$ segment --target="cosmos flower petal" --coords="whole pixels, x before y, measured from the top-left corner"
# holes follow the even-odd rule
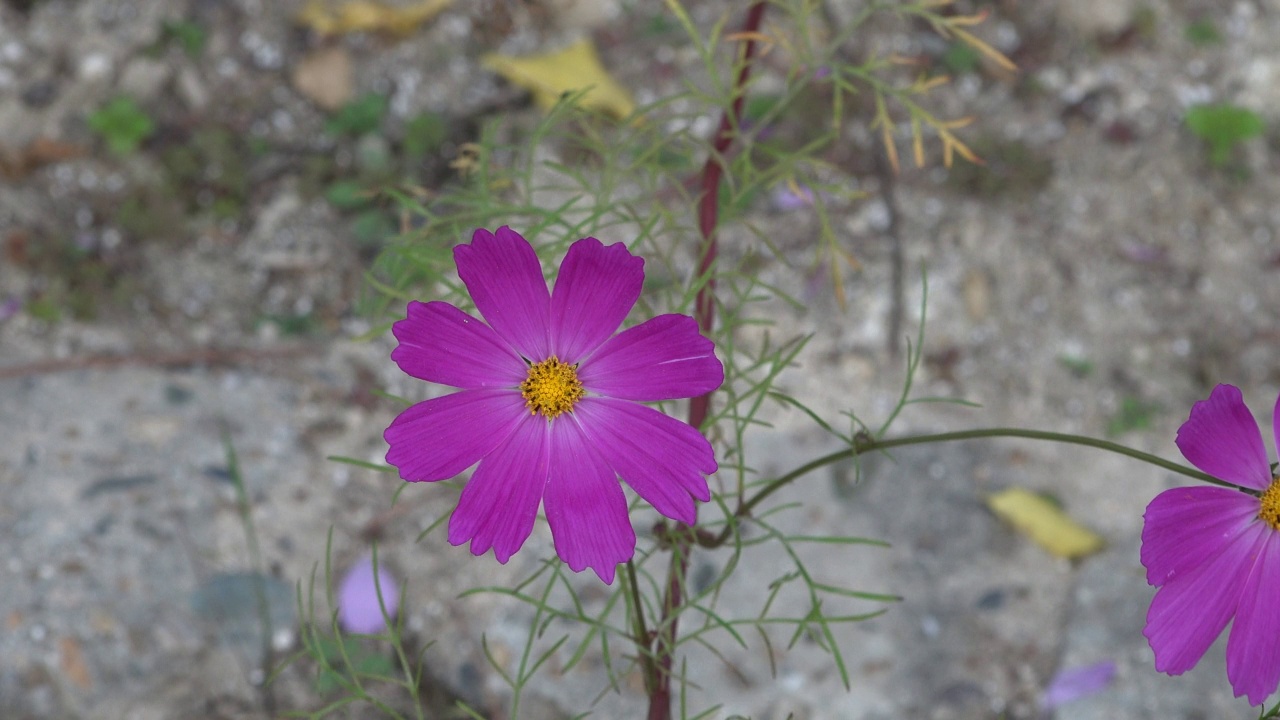
[[[447,303],[437,301],[425,303],[414,301],[408,304],[406,318],[393,324],[393,333],[399,343],[390,357],[406,374],[419,379],[460,388],[513,388],[519,385],[527,375],[526,366],[516,351],[485,324]]]
[[[1244,532],[1257,515],[1259,503],[1256,497],[1222,487],[1193,486],[1175,488],[1162,492],[1150,502],[1144,515],[1144,525],[1142,533],[1141,562],[1147,568],[1147,583],[1157,586],[1176,580],[1184,573],[1197,567],[1218,554]]]
[[[600,455],[594,445],[574,422],[554,422],[551,426],[551,469],[544,496],[544,509],[558,555],[575,573],[589,567],[607,584],[612,583],[617,565],[631,558],[634,553],[636,538],[630,522],[626,498],[614,472]]]
[[[644,499],[666,516],[692,525],[696,520],[695,498],[705,502],[711,498],[705,474],[715,473],[717,467],[712,446],[699,432],[687,424],[650,408],[629,402],[600,398],[585,398],[575,409],[575,414],[590,442],[603,456],[612,469]]]
[[[1181,674],[1195,665],[1222,631],[1236,610],[1253,561],[1247,550],[1256,542],[1257,531],[1265,525],[1254,524],[1214,557],[1198,567],[1181,574],[1177,579],[1166,584],[1157,591],[1148,612],[1146,625],[1143,631],[1155,655],[1155,667],[1159,671],[1174,675]]]
[[[411,481],[434,481],[451,478],[474,464],[491,451],[510,434],[520,420],[529,416],[519,393],[509,390],[476,389],[463,391],[417,403],[404,410],[384,432],[384,438],[389,445],[386,457],[388,463],[398,468],[401,478]]]
[[[365,555],[348,570],[341,583],[338,595],[338,617],[340,625],[348,633],[373,634],[381,632],[387,627],[386,620],[394,620],[398,608],[399,590],[394,577],[388,572],[384,563],[380,563],[375,574],[371,555]]]
[[[1217,478],[1245,487],[1261,490],[1270,485],[1271,477],[1267,456],[1256,420],[1245,405],[1240,390],[1232,385],[1219,384],[1212,390],[1209,399],[1194,403],[1189,418],[1179,429],[1175,442],[1186,459],[1199,469]]]
[[[597,239],[589,237],[575,242],[569,249],[561,266],[551,301],[551,336],[553,340],[552,352],[567,364],[576,364],[588,353],[601,345],[617,330],[638,299],[643,285],[643,259],[633,255],[620,243],[605,246]]]
[[[579,371],[579,378],[588,390],[605,396],[636,401],[654,401],[698,396],[716,389],[722,384],[724,377],[723,366],[714,354],[714,343],[700,334],[695,319],[684,315],[669,314],[658,316],[626,330],[609,340],[583,362]]]
[[[504,225],[495,234],[483,229],[476,230],[471,243],[455,246],[454,254],[459,276],[467,288],[477,308],[492,328],[526,358],[546,358],[549,354],[550,297],[539,261],[532,246],[521,236]]]
[[[1262,522],[1257,544],[1248,555],[1252,563],[1252,569],[1245,584],[1228,642],[1227,653],[1227,674],[1236,696],[1245,695],[1252,706],[1260,705],[1275,692],[1280,684],[1280,614],[1275,603],[1280,596],[1280,535]]]
[[[482,555],[492,547],[497,561],[504,564],[521,547],[532,531],[548,474],[548,426],[544,418],[526,415],[508,438],[484,458],[462,491],[458,504],[449,520],[448,541],[456,546],[471,541],[470,550],[475,555]]]

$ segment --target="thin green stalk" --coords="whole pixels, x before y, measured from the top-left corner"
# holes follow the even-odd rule
[[[238,460],[228,429],[223,427],[222,436],[229,475],[236,490],[237,509],[246,537],[253,573],[253,586],[262,635],[261,659],[264,677],[270,672],[274,656],[272,644],[273,631],[268,600],[266,594],[263,563],[245,484],[238,465]],[[275,714],[275,703],[271,685],[264,681],[261,690],[264,708],[269,715]]]
[[[736,515],[745,517],[764,500],[793,481],[819,468],[873,451],[883,451],[898,447],[955,441],[1009,437],[1039,440],[1092,447],[1133,458],[1200,481],[1229,488],[1237,487],[1195,469],[1110,441],[1064,433],[1015,428],[988,428],[890,439],[857,438],[852,447],[820,457],[802,465],[770,482],[741,506]],[[721,544],[728,539],[729,529],[727,525],[716,543]]]

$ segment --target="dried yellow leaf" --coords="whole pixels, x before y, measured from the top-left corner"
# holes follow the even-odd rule
[[[594,47],[588,39],[582,39],[562,50],[540,55],[517,57],[491,53],[482,58],[482,64],[511,82],[532,91],[536,103],[545,110],[552,108],[565,93],[586,90],[582,103],[585,107],[603,112],[619,119],[626,118],[633,113],[635,106],[629,92],[615,81],[602,66]]]
[[[1104,541],[1100,536],[1076,522],[1046,498],[1021,488],[1014,487],[993,495],[987,499],[987,505],[996,515],[1013,526],[1055,556],[1067,558],[1079,558],[1095,553],[1103,547]]]
[[[296,17],[297,22],[321,35],[326,36],[357,32],[381,32],[399,36],[407,36],[451,5],[454,0],[424,0],[404,6],[396,6],[373,0],[349,0],[336,6],[324,0],[311,0]]]

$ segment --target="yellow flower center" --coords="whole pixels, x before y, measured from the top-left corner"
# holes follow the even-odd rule
[[[583,397],[584,389],[577,376],[575,367],[561,362],[555,355],[544,361],[530,365],[527,378],[520,386],[521,394],[532,414],[540,413],[549,420],[572,410],[577,401]]]
[[[1280,530],[1280,476],[1276,476],[1270,486],[1262,494],[1260,498],[1260,507],[1258,518],[1263,520],[1276,530]]]

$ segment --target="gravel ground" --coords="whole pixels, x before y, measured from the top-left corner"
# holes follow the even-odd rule
[[[554,554],[544,525],[506,567],[420,533],[451,508],[454,490],[412,485],[391,510],[394,477],[324,459],[332,454],[381,461],[381,432],[397,410],[375,390],[418,398],[424,390],[389,363],[389,338],[355,342],[372,324],[354,308],[379,229],[325,198],[325,185],[400,154],[408,122],[426,111],[447,119],[441,144],[412,170],[428,188],[449,177],[448,161],[486,115],[537,116],[522,95],[479,67],[483,51],[525,52],[589,32],[618,80],[644,98],[678,87],[684,54],[624,28],[646,13],[639,3],[501,2],[454,8],[399,42],[363,33],[319,43],[292,20],[302,4],[234,0],[0,1],[0,429],[0,718],[256,718],[321,707],[312,667],[299,663],[263,689],[262,644],[244,579],[260,570],[272,603],[275,657],[298,649],[294,588],[323,563],[330,532],[335,569],[348,567],[378,538],[384,563],[409,587],[403,612],[409,644],[424,648],[434,717],[449,717],[450,698],[463,698],[491,717],[506,717],[508,690],[485,662],[481,633],[500,662],[518,657],[533,612],[493,594],[458,598],[468,588],[513,582]],[[1192,104],[1232,102],[1280,125],[1280,2],[1062,0],[1043,3],[994,2],[986,34],[1020,64],[1017,78],[979,67],[937,97],[942,115],[979,117],[963,134],[988,161],[987,169],[904,169],[894,188],[907,274],[902,335],[918,328],[923,285],[915,268],[928,267],[928,321],[918,393],[980,403],[913,405],[895,433],[1017,426],[1104,436],[1177,460],[1172,437],[1191,405],[1219,381],[1239,385],[1261,421],[1280,389],[1278,137],[1272,129],[1238,147],[1227,169],[1215,169],[1182,120]],[[1249,718],[1252,711],[1229,693],[1221,642],[1182,679],[1156,674],[1141,628],[1151,594],[1137,559],[1143,507],[1157,492],[1180,482],[1169,473],[1089,450],[1006,440],[926,447],[868,459],[858,483],[846,464],[813,474],[794,488],[804,507],[775,516],[780,529],[882,538],[892,547],[805,548],[809,568],[832,581],[903,597],[878,618],[837,630],[851,681],[848,690],[814,638],[744,636],[746,648],[721,635],[722,659],[690,650],[691,707],[761,718]],[[781,265],[762,266],[760,276],[807,299],[805,310],[771,305],[761,315],[814,338],[781,385],[826,418],[852,408],[871,422],[887,416],[903,380],[902,357],[890,352],[893,254],[876,175],[854,146],[833,159],[871,199],[839,209],[831,219],[864,269],[846,280],[847,308]],[[637,717],[645,704],[635,673],[611,691],[598,653],[564,673],[562,651],[526,693],[522,717]],[[1074,562],[1055,559],[989,514],[984,497],[1012,485],[1047,492],[1108,542],[1102,553]],[[299,88],[298,67],[337,47],[351,68],[348,98],[378,91],[390,98],[382,132],[355,138],[327,132],[323,99]],[[751,437],[749,462],[769,474],[838,447],[800,413],[775,410],[774,429]],[[158,126],[135,152],[111,154],[90,130],[90,114],[121,94],[133,98]],[[788,560],[776,549],[759,549],[721,594],[724,612],[752,616]],[[1108,688],[1050,711],[1040,709],[1043,690],[1059,671],[1110,660],[1117,671]],[[818,217],[762,205],[745,219],[786,245],[817,237]],[[235,448],[263,558],[253,565],[225,446]],[[907,52],[934,53],[924,34],[901,28],[884,41]],[[694,581],[730,561],[722,549],[695,555]],[[605,602],[593,577],[572,577],[590,609]],[[724,3],[690,3],[704,28],[723,16]],[[730,259],[749,239],[740,225],[722,235]],[[203,32],[198,54],[181,45],[187,24]],[[653,58],[674,58],[675,75],[651,72]],[[804,597],[782,594],[779,607],[805,612]],[[1218,42],[1194,39],[1210,20]],[[883,606],[850,601],[850,613]]]

